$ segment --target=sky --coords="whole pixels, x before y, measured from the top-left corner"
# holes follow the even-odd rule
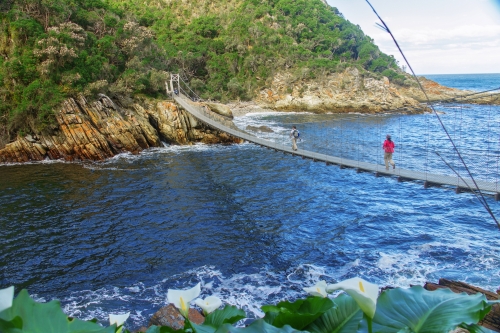
[[[417,75],[436,74],[500,73],[500,0],[369,0],[396,38],[411,66]],[[366,35],[370,36],[384,53],[392,55],[403,65],[404,61],[389,34],[378,28],[375,24],[378,20],[376,16],[365,0],[326,0],[328,4],[338,9],[351,23],[359,25]]]

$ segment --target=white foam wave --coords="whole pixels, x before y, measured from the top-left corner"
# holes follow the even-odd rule
[[[300,264],[282,271],[274,271],[264,267],[251,273],[238,273],[227,276],[213,266],[204,266],[165,278],[154,285],[148,286],[141,282],[127,287],[112,287],[95,290],[88,290],[72,293],[67,299],[63,300],[64,310],[68,315],[87,320],[95,318],[105,324],[109,313],[119,313],[131,311],[130,326],[136,328],[146,325],[152,314],[167,303],[166,296],[168,289],[187,289],[200,282],[202,287],[200,297],[204,298],[210,295],[218,296],[225,304],[233,305],[244,310],[250,319],[263,317],[261,306],[268,304],[275,304],[284,300],[293,300],[307,295],[302,288],[311,286],[322,280],[333,283],[355,276],[359,276],[381,286],[408,287],[412,285],[423,285],[430,277],[443,271],[451,271],[459,269],[443,260],[437,261],[430,254],[456,250],[467,251],[470,244],[430,242],[410,248],[403,252],[393,252],[387,251],[378,253],[378,259],[374,261],[355,259],[340,266],[330,267],[308,264]],[[479,275],[482,267],[494,268],[498,260],[485,254],[474,259],[474,268]]]
[[[53,160],[46,158],[45,160],[39,161],[18,162],[16,162],[0,163],[0,167],[24,166],[27,165],[38,165],[43,164],[41,165],[48,164],[66,164],[75,163],[73,162],[69,162],[63,159],[59,159]]]
[[[240,117],[235,117],[235,119],[238,118],[248,117],[261,116],[266,116],[270,115],[275,116],[299,115],[314,115],[316,114],[312,112],[302,111],[258,111],[254,112],[250,112]]]

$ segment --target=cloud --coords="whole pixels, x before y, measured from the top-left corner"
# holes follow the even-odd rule
[[[412,29],[405,28],[399,30],[394,34],[399,43],[405,50],[412,50],[433,49],[438,48],[442,50],[462,48],[483,48],[487,49],[493,47],[500,46],[500,25],[489,25],[485,26],[475,25],[465,25],[448,29],[430,29],[426,28]],[[393,44],[392,40],[388,34],[381,31],[374,36],[375,41],[382,46],[390,46],[386,44]]]

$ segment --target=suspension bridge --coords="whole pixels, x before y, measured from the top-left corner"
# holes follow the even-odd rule
[[[474,179],[460,171],[454,170],[455,175],[449,175],[431,172],[427,170],[412,170],[399,167],[387,169],[382,163],[364,161],[357,159],[344,157],[342,151],[339,156],[334,156],[304,149],[292,150],[290,139],[286,144],[261,138],[239,128],[230,120],[211,111],[201,103],[196,103],[202,101],[177,74],[172,76],[170,83],[166,83],[167,91],[182,108],[198,120],[213,128],[252,143],[275,151],[305,159],[309,159],[315,162],[322,162],[328,165],[336,165],[342,168],[352,168],[360,172],[368,172],[373,173],[377,176],[385,176],[396,177],[398,182],[407,181],[422,181],[425,188],[432,186],[444,186],[454,188],[456,193],[479,190],[494,196],[496,201],[500,201],[500,183],[499,174],[500,146],[491,157],[489,155],[487,164],[496,164],[495,176],[490,176],[485,180],[475,176]],[[360,115],[353,115],[349,121],[358,121],[364,116]],[[378,156],[382,156],[381,141],[378,145]],[[399,149],[404,148],[399,143]],[[421,154],[423,159],[426,154]]]

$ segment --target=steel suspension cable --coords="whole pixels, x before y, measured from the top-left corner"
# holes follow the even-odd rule
[[[444,125],[438,113],[437,113],[426,92],[402,50],[398,43],[396,39],[387,25],[384,21],[379,15],[375,9],[368,0],[365,0],[371,8],[382,24],[378,24],[378,26],[388,33],[391,37],[411,72],[413,76],[417,82],[427,101],[437,118],[442,128],[446,134],[458,156],[460,160],[474,184],[479,194],[478,198],[481,203],[493,219],[499,229],[500,229],[500,223],[499,223],[485,198],[473,176],[450,135],[448,131]],[[469,189],[472,190],[470,187],[469,185]]]

